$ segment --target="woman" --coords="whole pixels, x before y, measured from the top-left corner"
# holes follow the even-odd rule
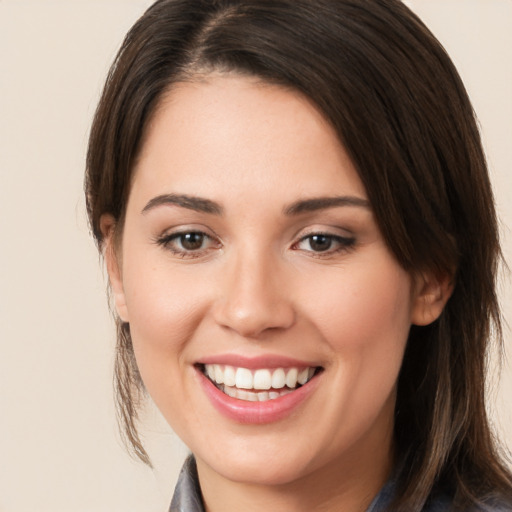
[[[510,510],[512,477],[500,458],[486,419],[484,396],[485,362],[491,329],[500,334],[500,317],[494,286],[500,252],[492,194],[474,115],[460,78],[441,46],[419,20],[398,0],[160,0],[154,4],[129,32],[109,76],[92,127],[87,164],[86,189],[89,218],[95,238],[106,259],[118,323],[116,378],[119,406],[128,441],[142,461],[150,462],[136,431],[137,405],[147,392],[192,453],[181,476],[170,510],[373,510]]]

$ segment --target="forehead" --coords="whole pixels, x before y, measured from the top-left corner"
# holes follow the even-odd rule
[[[179,83],[163,97],[148,127],[132,181],[133,192],[140,188],[163,192],[193,193],[220,200],[222,195],[247,191],[270,198],[275,190],[279,190],[282,194],[315,196],[324,195],[334,188],[337,193],[350,193],[366,197],[364,188],[351,161],[332,127],[314,105],[301,93],[279,86],[267,84],[250,77],[216,74],[197,81]]]

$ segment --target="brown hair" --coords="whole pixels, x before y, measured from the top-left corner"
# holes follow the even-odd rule
[[[91,229],[101,249],[100,215],[108,213],[116,219],[118,232],[122,229],[131,175],[146,126],[162,95],[175,83],[212,70],[238,72],[298,90],[312,100],[337,131],[364,184],[382,234],[399,263],[410,272],[428,271],[453,276],[454,292],[439,320],[427,327],[412,327],[399,380],[395,419],[395,443],[398,457],[402,462],[394,511],[420,511],[440,481],[447,484],[457,509],[493,501],[497,496],[511,497],[512,477],[500,460],[485,411],[485,364],[492,331],[501,344],[500,316],[495,287],[500,251],[492,192],[475,117],[464,86],[444,49],[418,18],[398,0],[158,0],[129,31],[109,75],[92,127],[87,158],[86,193]],[[120,418],[136,455],[149,462],[136,430],[137,406],[144,389],[134,359],[128,325],[118,322],[118,342],[115,374]]]

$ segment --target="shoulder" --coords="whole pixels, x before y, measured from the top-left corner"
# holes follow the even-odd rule
[[[475,512],[512,512],[512,501],[500,500],[496,500],[490,504],[486,504],[479,507],[475,508]]]
[[[169,512],[204,512],[204,508],[198,479],[196,463],[194,457],[189,455],[182,468],[176,485]]]
[[[461,506],[457,506],[454,500],[447,496],[442,494],[438,495],[434,495],[425,506],[422,512],[512,512],[512,504],[506,504],[506,501],[502,500],[494,500],[490,502],[479,504],[471,505],[467,507]]]
[[[434,493],[422,510],[422,512],[512,512],[512,504],[507,505],[505,501],[501,500],[494,500],[494,501],[477,505],[463,506],[457,506],[453,497],[443,493]]]
[[[449,493],[438,490],[434,490],[429,499],[421,510],[421,512],[512,512],[512,502],[505,499],[500,499],[488,500],[480,505],[476,505],[468,507],[457,506],[453,497],[453,493]],[[396,482],[392,479],[386,483],[386,484],[375,498],[366,512],[393,512],[392,503],[396,495]]]

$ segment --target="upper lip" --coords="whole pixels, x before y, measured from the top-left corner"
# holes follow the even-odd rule
[[[284,356],[273,354],[268,354],[252,357],[244,356],[236,354],[228,353],[204,357],[197,361],[197,364],[203,365],[210,364],[228,365],[230,366],[251,369],[266,368],[270,369],[275,368],[289,368],[296,367],[300,368],[321,366],[314,362],[301,360]]]

